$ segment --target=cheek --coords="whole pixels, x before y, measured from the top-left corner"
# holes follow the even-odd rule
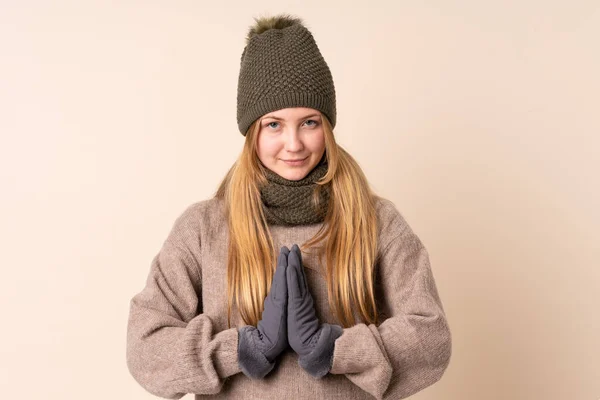
[[[324,148],[325,144],[325,139],[324,134],[321,130],[320,134],[318,134],[314,136],[314,140],[311,142],[311,146],[313,150],[320,150]]]
[[[278,152],[277,148],[277,144],[275,140],[270,140],[264,136],[259,138],[257,145],[257,151],[260,157],[267,157],[272,156]]]

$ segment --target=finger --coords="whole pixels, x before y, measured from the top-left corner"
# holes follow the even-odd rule
[[[287,299],[287,292],[286,271],[288,263],[287,260],[287,253],[289,253],[288,247],[283,246],[279,255],[277,262],[276,270],[272,280],[271,290],[273,294],[273,299],[281,301]]]
[[[276,299],[284,304],[287,304],[287,281],[286,272],[288,265],[287,257],[286,255],[290,251],[284,246],[279,256],[278,263],[274,278],[276,285],[275,293],[274,294]]]
[[[295,274],[298,287],[298,291],[299,297],[304,296],[307,290],[306,287],[306,282],[304,276],[303,267],[301,263],[300,258],[298,255],[298,251],[293,249],[298,249],[297,245],[294,245],[288,256],[288,265],[291,267],[288,269],[293,269]]]
[[[297,266],[294,263],[289,257],[288,260],[288,267],[286,271],[287,283],[288,295],[291,300],[296,300],[301,299],[301,293],[299,277]],[[290,257],[293,253],[295,252],[290,252]]]
[[[302,258],[301,251],[298,245],[296,244],[295,243],[292,247],[291,251],[297,251],[295,252],[299,255],[298,256],[300,263],[302,263]]]
[[[298,245],[294,244],[291,251],[295,252],[298,258],[299,271],[301,272],[301,278],[302,280],[301,285],[301,289],[304,289],[302,294],[306,294],[308,290],[308,285],[306,275],[306,271],[303,265],[302,258],[302,253]]]
[[[277,260],[277,266],[276,273],[278,268],[279,270],[279,266],[284,265],[287,267],[288,263],[288,256],[290,251],[286,246],[282,246]]]

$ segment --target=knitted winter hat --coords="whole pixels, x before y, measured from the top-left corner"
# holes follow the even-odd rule
[[[317,109],[327,116],[334,128],[336,121],[336,103],[335,90],[332,75],[311,33],[303,24],[301,19],[283,14],[278,16],[255,19],[256,24],[249,29],[246,40],[246,45],[242,53],[237,95],[237,121],[240,132],[245,136],[248,129],[252,123],[263,115],[279,109],[291,107],[305,107]]]

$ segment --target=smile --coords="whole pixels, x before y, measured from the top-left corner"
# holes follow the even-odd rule
[[[290,161],[282,160],[283,161],[287,164],[291,166],[298,166],[304,164],[305,162],[308,158],[308,155],[306,158],[299,160]]]

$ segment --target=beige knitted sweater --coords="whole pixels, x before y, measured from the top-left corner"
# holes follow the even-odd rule
[[[360,323],[344,330],[343,335],[336,340],[332,370],[322,379],[314,379],[298,365],[296,353],[290,348],[280,356],[278,364],[263,380],[254,380],[241,373],[237,359],[237,327],[244,325],[235,308],[231,329],[227,327],[226,268],[228,233],[222,202],[215,198],[193,203],[176,219],[170,233],[152,262],[144,288],[131,299],[127,332],[126,358],[130,373],[145,390],[159,397],[177,399],[194,392],[196,399],[344,399],[403,399],[437,382],[449,364],[451,353],[451,334],[434,279],[427,250],[391,201],[382,198],[377,201],[379,236],[376,292],[383,322],[377,326]],[[303,263],[320,322],[337,323],[328,307],[326,282],[315,255],[303,253]],[[295,244],[301,245],[315,235],[322,223],[298,226],[269,226],[276,249]]]

